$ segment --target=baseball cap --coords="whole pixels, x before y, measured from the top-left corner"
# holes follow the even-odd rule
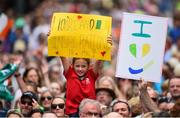
[[[34,99],[37,101],[38,101],[38,96],[34,93],[30,91],[26,91],[28,92],[24,92],[21,97],[21,100],[25,98],[30,98],[31,100]]]

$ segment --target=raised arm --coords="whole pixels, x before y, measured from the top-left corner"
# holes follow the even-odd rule
[[[60,56],[60,58],[62,62],[63,67],[65,72],[67,72],[68,69],[71,64],[68,58]]]
[[[18,65],[19,66],[14,75],[16,78],[18,84],[22,92],[26,92],[27,90],[26,84],[25,83],[22,78],[20,73],[19,72],[19,68],[21,63],[23,59],[22,60],[22,56],[14,56],[13,61],[13,63]]]
[[[147,91],[147,82],[143,81],[140,83],[139,84],[140,96],[140,100],[142,104],[143,108],[144,111],[145,109],[149,111],[145,111],[148,112],[160,112],[160,110],[158,108],[157,104],[154,102],[153,101],[150,97]]]
[[[99,60],[95,61],[95,63],[93,65],[93,70],[95,74],[101,73],[99,72],[102,70],[103,66],[103,61]]]
[[[103,66],[103,61],[102,60],[99,60],[95,61],[95,62],[93,66],[93,70],[96,74],[100,71],[102,70]],[[112,46],[112,35],[110,34],[107,38],[107,43],[110,45],[108,46]]]
[[[27,88],[25,83],[22,78],[20,73],[18,71],[13,75],[15,76],[20,89],[22,92],[22,93],[27,91]]]

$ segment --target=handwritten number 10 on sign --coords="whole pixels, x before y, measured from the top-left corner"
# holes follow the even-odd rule
[[[77,23],[77,21],[75,20],[79,19],[77,20],[81,20],[81,19],[77,17],[77,19],[70,19],[69,17],[66,18],[59,18],[58,23],[58,25],[57,30],[60,31],[67,31],[82,30],[88,30],[101,29],[101,25],[102,21],[101,20],[97,20],[93,19],[87,20],[84,21],[83,19],[78,27],[72,27],[72,25],[76,25],[72,23]]]

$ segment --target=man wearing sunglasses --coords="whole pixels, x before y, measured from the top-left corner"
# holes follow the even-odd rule
[[[38,98],[36,94],[32,92],[28,91],[29,92],[24,92],[20,99],[20,104],[19,102],[20,108],[20,110],[24,117],[30,117],[30,114],[33,109],[34,103],[34,101],[38,101]]]

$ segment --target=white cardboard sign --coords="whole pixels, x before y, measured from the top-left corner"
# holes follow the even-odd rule
[[[123,13],[123,19],[121,29],[121,33],[119,46],[117,62],[116,73],[116,77],[139,80],[141,78],[147,81],[156,82],[160,82],[160,79],[162,71],[163,57],[165,45],[166,36],[167,32],[167,25],[168,19],[166,18],[152,16],[136,14],[128,13]]]

